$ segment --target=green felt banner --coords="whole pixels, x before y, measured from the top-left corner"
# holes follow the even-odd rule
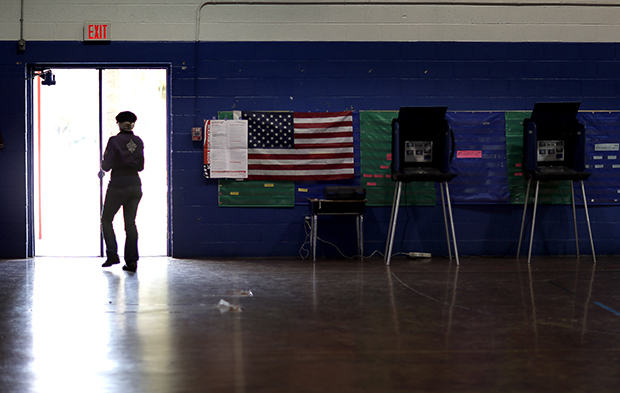
[[[273,181],[274,182],[262,181],[242,181],[231,179],[219,179],[219,207],[293,207],[295,200],[295,186],[294,182]]]

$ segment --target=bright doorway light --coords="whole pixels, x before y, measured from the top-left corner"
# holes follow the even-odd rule
[[[139,250],[141,256],[167,256],[167,205],[168,198],[167,177],[167,140],[166,69],[105,69],[102,75],[102,121],[103,127],[102,150],[106,145],[109,137],[119,132],[115,117],[119,112],[130,110],[138,116],[134,131],[143,141],[145,146],[145,168],[140,174],[142,182],[143,197],[140,203],[136,220],[139,234]],[[121,256],[125,240],[123,213],[119,211],[113,222]],[[109,171],[104,180],[103,189],[104,195],[110,175]]]
[[[167,78],[165,69],[52,69],[57,83],[51,86],[42,86],[40,78],[35,78],[33,94],[35,193],[34,213],[35,256],[101,256],[100,211],[109,178],[108,173],[101,183],[97,176],[102,153],[109,137],[119,132],[114,117],[119,111],[132,110],[138,117],[134,131],[145,141],[145,169],[141,174],[144,195],[138,210],[137,222],[140,256],[167,256],[168,211],[167,168]],[[121,210],[113,222],[121,255],[124,245],[124,227]]]
[[[42,86],[40,77],[34,79],[34,127],[35,207],[35,251],[37,255],[58,256],[98,256],[100,251],[99,206],[100,185],[96,175],[99,165],[99,116],[98,71],[90,69],[70,70],[54,69],[57,84],[52,86]]]

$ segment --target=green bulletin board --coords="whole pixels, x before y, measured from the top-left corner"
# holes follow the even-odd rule
[[[294,182],[278,181],[266,182],[268,181],[240,181],[232,179],[219,179],[219,207],[294,207],[295,186]]]
[[[395,182],[391,180],[391,125],[392,119],[398,117],[398,111],[360,111],[360,131],[361,185],[365,187],[369,206],[391,206],[393,202]],[[436,201],[435,182],[413,182],[406,185],[403,189],[401,197],[401,205],[435,205]]]

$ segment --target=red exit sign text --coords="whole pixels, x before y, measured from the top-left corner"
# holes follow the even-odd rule
[[[111,28],[109,22],[87,22],[84,24],[83,37],[84,42],[92,42],[111,41]]]

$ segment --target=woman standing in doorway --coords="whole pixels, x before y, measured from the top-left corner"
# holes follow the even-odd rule
[[[138,173],[144,169],[144,148],[143,141],[132,132],[138,117],[133,113],[127,111],[117,114],[116,119],[120,133],[109,138],[101,164],[100,177],[103,177],[104,171],[112,170],[111,177],[106,194],[101,220],[102,229],[105,243],[107,260],[103,263],[102,267],[108,267],[119,263],[118,248],[112,222],[116,214],[122,205],[126,234],[125,249],[123,270],[135,272],[137,268],[137,262],[139,258],[138,249],[138,234],[135,222],[138,206],[142,197],[141,181]]]

